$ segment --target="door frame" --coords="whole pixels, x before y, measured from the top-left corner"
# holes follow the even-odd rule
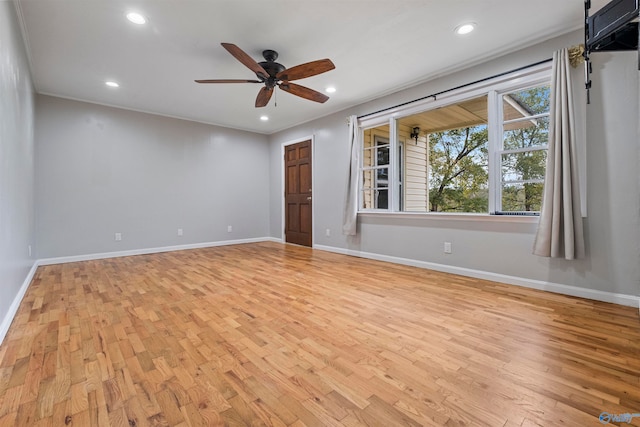
[[[316,172],[315,161],[315,139],[313,133],[312,135],[291,140],[282,143],[280,153],[280,162],[279,160],[281,176],[280,194],[281,198],[281,241],[286,244],[286,238],[285,234],[286,226],[286,211],[285,188],[285,161],[284,163],[285,149],[287,146],[310,140],[311,148],[311,160],[312,172],[311,176],[312,192],[312,204],[311,209],[312,219],[311,242],[311,247],[314,248],[315,232],[315,205],[315,176]]]

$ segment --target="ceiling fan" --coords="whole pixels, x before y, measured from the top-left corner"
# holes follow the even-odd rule
[[[198,83],[262,83],[266,85],[259,91],[254,107],[263,107],[267,105],[276,87],[299,97],[321,103],[327,102],[329,97],[312,89],[290,82],[294,80],[298,80],[317,75],[334,69],[335,65],[328,59],[317,60],[292,67],[288,69],[275,61],[278,57],[278,53],[273,50],[266,50],[262,52],[265,61],[258,63],[236,45],[229,43],[220,44],[239,61],[255,73],[259,80],[220,79],[194,80]]]

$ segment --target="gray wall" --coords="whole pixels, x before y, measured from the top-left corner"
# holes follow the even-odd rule
[[[36,229],[38,258],[57,257],[251,238],[268,237],[269,171],[269,148],[266,136],[213,126],[47,96],[39,95],[36,101],[35,141],[36,149]],[[122,233],[122,241],[114,241],[115,232]],[[177,228],[183,228],[183,237],[177,236]],[[233,232],[227,232],[227,225],[233,226]]]
[[[441,219],[432,217],[408,218],[399,216],[360,215],[359,235],[355,238],[348,238],[340,234],[349,158],[346,117],[351,114],[361,115],[549,58],[556,49],[580,43],[584,38],[578,31],[465,70],[441,77],[416,87],[393,94],[322,119],[307,123],[271,136],[271,199],[270,228],[272,237],[281,237],[282,220],[281,149],[282,143],[315,134],[314,159],[314,244],[429,262],[542,281],[630,295],[640,295],[640,210],[638,154],[638,84],[637,53],[594,53],[592,104],[587,107],[587,214],[585,228],[588,254],[586,259],[572,262],[540,258],[530,254],[537,224],[518,220],[494,218],[490,221]],[[453,255],[443,255],[443,241],[453,242]],[[331,229],[331,237],[324,236],[326,228]]]
[[[33,163],[33,90],[24,47],[13,3],[2,1],[0,5],[0,319],[4,319],[11,304],[17,295],[33,264],[33,260],[28,254],[28,246],[33,244],[34,239],[33,210],[34,204]]]

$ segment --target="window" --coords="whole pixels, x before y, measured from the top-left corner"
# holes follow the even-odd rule
[[[549,123],[549,101],[550,89],[549,85],[543,85],[501,95],[503,108],[502,131],[502,145],[498,151],[500,157],[501,175],[499,212],[540,211],[542,198],[547,151]]]
[[[364,131],[363,143],[362,194],[361,198],[364,209],[389,209],[389,179],[390,147],[388,135],[388,128],[383,127]]]
[[[534,214],[540,211],[548,142],[550,81],[550,63],[454,91],[435,100],[431,98],[391,110],[360,121],[363,137],[363,153],[360,209],[365,211],[444,212],[508,214]]]

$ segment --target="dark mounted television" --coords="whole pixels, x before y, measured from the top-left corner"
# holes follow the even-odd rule
[[[613,0],[591,16],[587,16],[586,25],[587,50],[591,52],[606,51],[633,50],[638,49],[638,42],[639,34],[638,30],[639,4],[640,0]]]

